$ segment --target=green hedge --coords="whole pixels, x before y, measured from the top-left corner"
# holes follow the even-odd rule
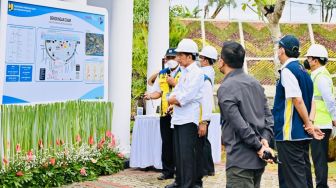
[[[243,23],[243,30],[245,43],[246,51],[246,55],[249,57],[273,57],[273,45],[271,37],[271,34],[266,25],[261,23]]]

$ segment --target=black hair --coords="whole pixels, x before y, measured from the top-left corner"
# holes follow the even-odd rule
[[[176,58],[176,56],[166,56],[167,61],[168,60],[171,60]]]
[[[213,65],[214,64],[216,60],[215,60],[211,58],[205,57],[204,55],[204,58],[208,61],[210,65]]]
[[[187,56],[191,55],[192,56],[192,60],[195,61],[197,56],[197,54],[185,52],[181,52],[181,53],[186,55]]]
[[[290,58],[298,58],[300,56],[299,47],[295,46],[290,50],[285,47],[284,46],[280,44],[279,46],[283,48],[284,48],[286,56]]]
[[[223,45],[221,52],[221,57],[228,66],[232,68],[242,68],[244,63],[245,55],[245,51],[241,44],[238,43],[233,41],[227,41],[229,42],[224,42]]]
[[[195,54],[190,54],[192,55],[192,59],[194,62],[197,58],[197,55]]]
[[[328,59],[324,57],[312,57],[313,59],[317,59],[322,66],[326,65],[326,64],[328,60]]]

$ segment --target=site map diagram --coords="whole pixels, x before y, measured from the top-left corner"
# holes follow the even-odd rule
[[[81,44],[80,33],[71,32],[67,31],[55,31],[48,29],[39,29],[37,34],[39,43],[38,55],[38,59],[36,63],[37,71],[36,70],[37,77],[40,81],[44,80],[49,81],[71,81],[82,80],[81,76],[81,72],[82,62],[77,62],[81,59],[76,58],[81,54],[80,46]]]

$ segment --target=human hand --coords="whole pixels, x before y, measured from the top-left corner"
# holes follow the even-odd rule
[[[267,152],[271,154],[273,158],[275,157],[275,153],[274,152],[271,148],[267,147],[265,147],[262,143],[262,147],[261,148],[257,153],[259,157],[260,158],[266,162],[269,163],[273,164],[275,162],[270,158],[265,159],[264,153]]]
[[[175,86],[175,79],[173,77],[169,76],[167,76],[166,80],[169,85],[171,86]]]
[[[319,128],[315,126],[310,122],[306,125],[304,125],[305,131],[307,131],[309,135],[310,134],[314,138],[318,140],[320,140],[324,138],[324,134]]]
[[[202,122],[201,122],[198,127],[198,133],[199,137],[202,137],[206,135],[207,130],[206,127],[207,129],[207,124]]]
[[[145,93],[144,95],[144,99],[149,100],[151,99],[151,93]]]
[[[171,105],[175,105],[180,107],[180,105],[176,98],[176,95],[170,95],[168,98],[168,104]]]
[[[172,114],[174,105],[170,105],[167,109],[166,115],[167,114]]]
[[[308,123],[304,125],[303,126],[306,132],[309,132],[307,133],[313,136],[314,134],[314,126],[310,120],[309,123]]]
[[[264,139],[260,139],[262,140],[260,141],[262,145],[263,145],[267,148],[269,148],[269,145],[267,140],[263,138]]]
[[[317,127],[314,127],[314,132],[313,137],[318,140],[322,140],[323,139],[325,134]]]
[[[257,153],[260,159],[261,158],[262,160],[263,153],[266,149],[266,148],[262,143],[262,146]]]

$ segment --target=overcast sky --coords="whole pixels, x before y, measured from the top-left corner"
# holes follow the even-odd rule
[[[318,0],[287,0],[286,4],[281,20],[283,22],[311,22],[315,23],[321,21],[321,17],[320,8],[318,5]],[[241,7],[241,3],[248,1],[246,0],[236,0],[237,4],[237,8],[229,7],[225,7],[218,16],[217,18],[222,19],[229,20],[227,19],[236,20],[259,20],[255,13],[248,9],[244,12]],[[207,0],[171,0],[171,5],[182,5],[186,6],[191,10],[199,4],[201,8],[206,4]],[[309,3],[315,5],[316,11],[314,14],[309,13],[308,8]],[[335,23],[335,19],[333,16],[332,22]],[[299,4],[301,3],[306,3],[308,4]],[[213,11],[210,10],[211,15]]]

